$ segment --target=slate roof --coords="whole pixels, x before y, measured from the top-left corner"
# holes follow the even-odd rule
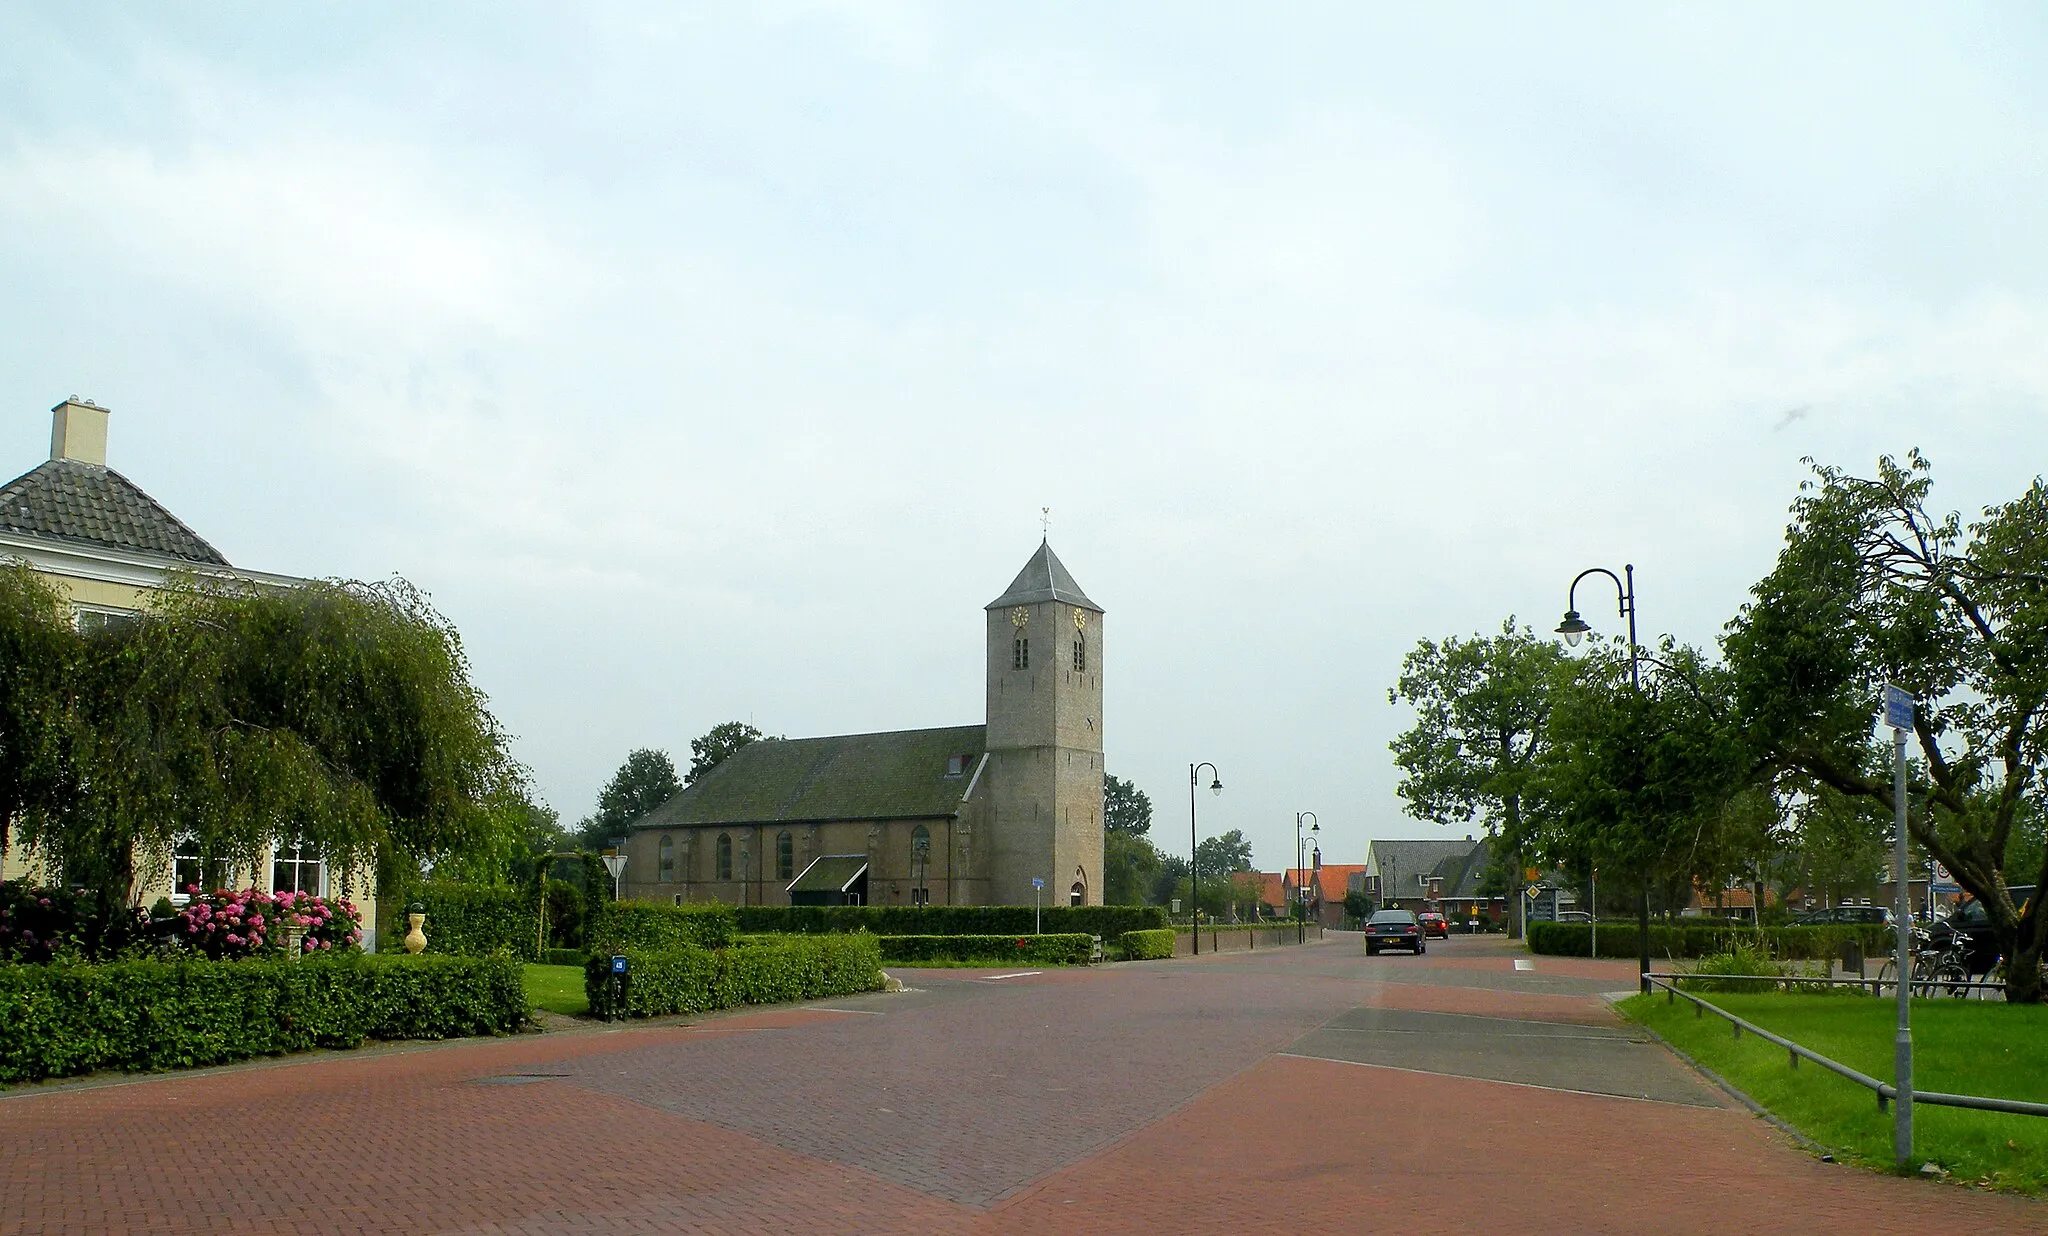
[[[1444,899],[1476,899],[1480,897],[1479,886],[1492,857],[1488,840],[1483,838],[1475,843],[1468,855],[1445,857],[1430,874],[1441,880]]]
[[[631,824],[632,829],[948,817],[957,813],[985,748],[985,725],[799,739],[764,739],[741,748],[663,804]],[[962,775],[947,776],[948,756],[967,756]]]
[[[1051,549],[1048,542],[1042,542],[1004,594],[986,606],[985,610],[994,610],[1020,604],[1028,604],[1046,601],[1057,601],[1100,613],[1105,612],[1087,597]]]
[[[826,855],[814,860],[785,889],[791,894],[803,892],[844,893],[868,867],[867,855]]]
[[[1391,873],[1392,885],[1384,895],[1402,898],[1419,896],[1421,891],[1416,876],[1436,874],[1439,865],[1449,859],[1461,859],[1469,855],[1477,843],[1471,840],[1374,840],[1369,843],[1369,871],[1384,878]],[[1450,882],[1446,879],[1445,888],[1448,897]]]
[[[132,482],[110,468],[67,459],[52,459],[0,488],[0,531],[160,556],[188,562],[219,566],[229,565],[222,554]]]

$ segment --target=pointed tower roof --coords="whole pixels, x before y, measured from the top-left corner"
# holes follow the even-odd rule
[[[1051,549],[1048,542],[1042,542],[1002,596],[988,604],[985,609],[994,610],[1015,605],[1051,601],[1057,601],[1100,613],[1105,612],[1087,597]]]

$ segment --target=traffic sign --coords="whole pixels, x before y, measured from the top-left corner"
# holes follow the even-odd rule
[[[1031,881],[1034,889],[1043,889],[1045,882],[1043,878],[1033,877]]]
[[[615,881],[620,879],[627,863],[627,856],[622,854],[611,854],[603,856],[602,860],[605,867]]]
[[[1885,724],[1897,730],[1911,730],[1914,724],[1914,702],[1910,694],[1898,686],[1886,684],[1884,691],[1884,706]]]
[[[1525,870],[1525,880],[1533,884],[1540,879],[1540,870],[1534,867],[1530,867]]]

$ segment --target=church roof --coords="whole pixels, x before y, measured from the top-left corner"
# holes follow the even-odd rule
[[[796,739],[764,739],[740,748],[676,795],[632,824],[633,829],[949,817],[958,812],[985,748],[985,725]],[[958,771],[949,775],[949,757],[958,757]]]
[[[1042,542],[1004,594],[984,608],[994,610],[1016,605],[1050,601],[1057,601],[1100,613],[1105,612],[1087,597],[1051,549],[1048,542]]]
[[[229,565],[222,554],[133,483],[108,467],[61,458],[48,461],[0,488],[0,531],[143,553],[214,566]]]

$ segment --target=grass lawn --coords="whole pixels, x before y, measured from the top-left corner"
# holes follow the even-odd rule
[[[1788,1053],[1747,1034],[1736,1040],[1729,1023],[1708,1013],[1700,1019],[1683,999],[1668,1006],[1662,993],[1621,1002],[1622,1013],[1647,1026],[1789,1124],[1846,1159],[1882,1169],[1891,1167],[1892,1112],[1879,1112],[1873,1093],[1811,1063],[1788,1068]],[[1915,1000],[1912,1013],[1916,1088],[2048,1103],[2048,1006],[2011,1006],[1997,1001]],[[2007,1190],[2038,1194],[2048,1189],[2048,1118],[1915,1105],[1915,1162],[1934,1161],[1961,1179]],[[1701,993],[1710,1003],[1879,1080],[1892,1079],[1895,1006],[1891,1000],[1848,995]]]
[[[535,1007],[564,1015],[585,1016],[590,1013],[584,985],[585,973],[582,967],[557,965],[525,964],[523,976],[526,995]]]

